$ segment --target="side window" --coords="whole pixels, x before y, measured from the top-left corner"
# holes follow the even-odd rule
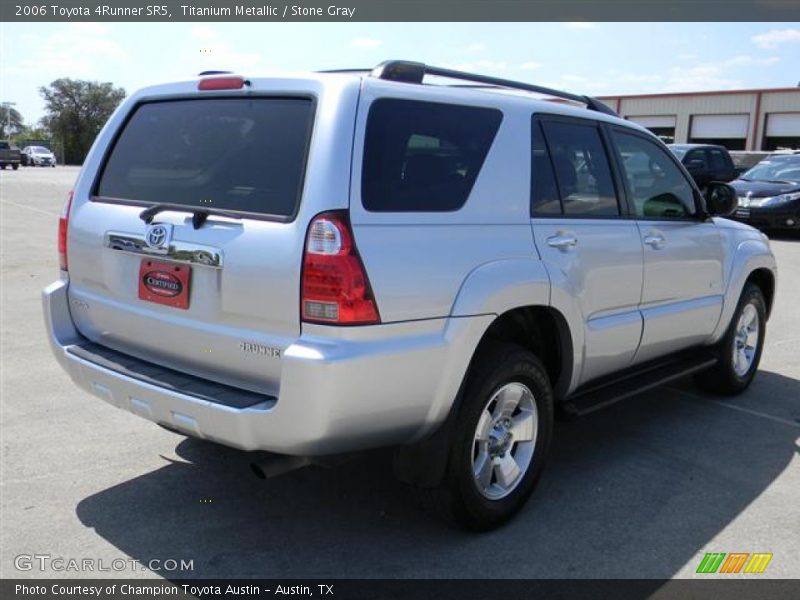
[[[725,170],[729,167],[722,151],[717,149],[709,149],[709,153],[711,158],[711,163],[712,169],[717,170],[715,171]]]
[[[632,198],[637,216],[652,218],[685,218],[695,214],[695,203],[693,189],[666,151],[654,143],[641,137],[614,130],[612,135],[621,157],[622,166]]]
[[[693,162],[696,163],[698,168],[704,170],[708,170],[708,162],[706,156],[706,152],[701,149],[693,150],[688,153],[683,161],[683,164],[688,165]]]
[[[546,139],[555,173],[565,216],[613,216],[621,214],[609,165],[599,130],[596,125],[588,124],[552,121],[543,123]]]
[[[533,216],[540,215],[559,215],[563,213],[554,174],[553,168],[541,128],[541,123],[535,118],[532,122],[532,158],[531,197],[531,211]]]
[[[378,99],[370,107],[367,123],[362,173],[362,201],[366,210],[376,212],[438,212],[458,210],[465,204],[502,121],[502,113],[496,109],[396,99]]]

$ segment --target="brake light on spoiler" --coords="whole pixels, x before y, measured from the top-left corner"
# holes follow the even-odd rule
[[[235,76],[231,76],[227,77],[214,77],[201,79],[198,84],[198,90],[204,91],[213,90],[225,90],[240,89],[249,84],[244,78]]]

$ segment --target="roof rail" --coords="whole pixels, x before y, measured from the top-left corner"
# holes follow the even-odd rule
[[[334,74],[351,73],[369,73],[373,69],[367,68],[345,68],[341,69],[320,70],[316,73]]]
[[[616,112],[598,100],[589,96],[580,95],[550,88],[506,79],[492,77],[460,71],[436,67],[416,62],[395,60],[381,63],[370,72],[371,76],[386,80],[421,84],[426,75],[443,77],[451,79],[471,82],[482,85],[473,87],[493,87],[519,90],[551,96],[585,104],[588,109],[614,116],[619,116]]]

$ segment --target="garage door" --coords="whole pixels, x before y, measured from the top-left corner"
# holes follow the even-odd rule
[[[628,119],[646,128],[674,128],[676,125],[676,116],[627,116]]]
[[[800,137],[800,113],[782,113],[780,114],[768,114],[767,120],[766,137]]]
[[[746,138],[748,129],[748,115],[744,114],[740,115],[694,115],[692,119],[691,132],[690,137],[696,139],[723,139]]]

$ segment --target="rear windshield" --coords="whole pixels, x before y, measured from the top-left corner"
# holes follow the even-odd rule
[[[295,213],[301,191],[313,115],[311,99],[293,98],[227,98],[194,100],[164,101],[142,104],[136,109],[119,136],[107,160],[96,189],[96,195],[103,199],[129,200],[144,203],[168,203],[199,207],[207,207],[288,218]]]

